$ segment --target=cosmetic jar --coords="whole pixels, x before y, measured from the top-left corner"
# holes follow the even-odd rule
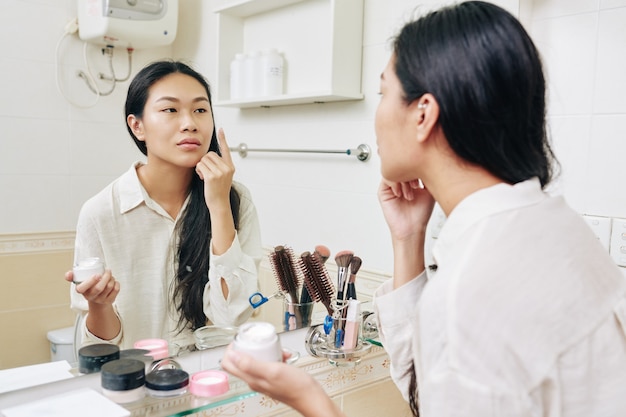
[[[99,344],[88,345],[80,348],[78,353],[79,359],[79,372],[82,374],[87,374],[100,371],[101,367],[106,363],[120,358],[120,350],[117,345],[103,343]]]
[[[198,350],[203,350],[215,347],[228,345],[233,341],[234,337],[237,333],[238,329],[237,327],[211,325],[198,328],[194,331],[195,345]]]
[[[155,360],[159,360],[165,358],[169,356],[169,351],[168,342],[163,339],[143,339],[135,342],[133,347],[136,349],[144,349],[149,351],[149,355]]]
[[[249,354],[258,360],[267,361],[282,361],[283,354],[280,342],[275,328],[271,323],[265,322],[251,322],[240,326],[239,330],[233,341],[233,349]]]
[[[145,384],[147,393],[151,396],[157,398],[178,396],[186,393],[189,383],[189,374],[185,371],[181,369],[161,369],[150,372],[146,376]]]
[[[104,274],[105,270],[103,261],[99,258],[95,257],[90,257],[92,258],[87,258],[80,261],[73,267],[73,281],[75,284],[79,284],[97,274],[101,275]]]
[[[193,394],[202,397],[211,397],[225,394],[229,389],[228,374],[222,371],[214,370],[207,370],[198,372],[192,375],[189,387],[189,391]]]
[[[101,384],[103,394],[111,400],[119,404],[123,404],[138,401],[145,397],[145,366],[143,361],[132,359],[119,359],[105,363],[101,369]]]

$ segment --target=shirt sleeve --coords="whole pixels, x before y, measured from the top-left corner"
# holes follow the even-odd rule
[[[427,280],[426,271],[401,287],[394,290],[392,279],[388,280],[375,291],[373,301],[378,323],[379,336],[384,348],[388,354],[391,362],[390,371],[393,380],[404,397],[408,402],[408,389],[410,378],[408,372],[411,368],[411,364],[418,359],[413,357],[413,336],[415,325],[416,307]]]
[[[103,260],[106,268],[106,260],[104,257],[104,253],[98,233],[97,228],[90,215],[89,205],[85,204],[80,212],[76,230],[74,257],[75,265],[79,260],[91,257],[97,257]],[[76,284],[70,283],[70,305],[71,309],[81,316],[80,324],[81,346],[103,342],[117,344],[121,343],[123,332],[123,322],[114,303],[113,306],[116,314],[121,324],[121,329],[118,335],[114,338],[110,340],[104,340],[99,338],[90,332],[86,325],[86,320],[88,313],[88,303],[84,296],[76,291]]]
[[[210,254],[209,281],[205,287],[203,299],[205,314],[212,323],[218,325],[239,325],[247,320],[253,312],[247,299],[258,290],[258,268],[263,254],[260,233],[260,227],[255,207],[252,202],[248,190],[239,184],[237,188],[241,198],[239,228],[229,249],[222,255]],[[228,299],[224,298],[220,282],[222,277],[225,281],[229,289]]]

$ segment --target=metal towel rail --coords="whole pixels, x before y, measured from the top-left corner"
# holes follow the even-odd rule
[[[267,149],[249,148],[245,143],[241,143],[236,147],[229,147],[230,151],[239,153],[240,157],[245,158],[249,152],[296,153],[334,154],[343,154],[351,156],[356,156],[357,159],[364,162],[368,160],[372,154],[369,146],[365,144],[360,144],[356,149],[338,150],[319,150],[297,149]]]

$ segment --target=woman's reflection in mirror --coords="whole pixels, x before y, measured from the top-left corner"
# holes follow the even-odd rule
[[[259,224],[255,207],[247,187],[233,180],[235,170],[223,130],[216,130],[213,114],[210,88],[203,76],[183,62],[164,60],[151,63],[138,72],[129,86],[125,107],[127,129],[139,150],[146,156],[146,162],[134,162],[129,170],[83,204],[76,224],[75,263],[87,257],[101,257],[106,267],[104,274],[96,275],[77,285],[71,284],[71,307],[85,318],[80,323],[81,345],[106,342],[129,348],[139,339],[162,338],[172,345],[185,346],[193,344],[193,330],[208,324],[236,326],[247,320],[253,311],[249,306],[248,296],[258,290],[257,270],[262,254]],[[68,270],[65,279],[71,283],[74,274]]]

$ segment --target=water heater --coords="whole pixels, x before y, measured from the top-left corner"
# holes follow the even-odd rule
[[[137,49],[168,45],[172,43],[176,36],[178,19],[178,0],[78,0],[78,29],[79,37],[84,41],[101,45],[110,45]]]

